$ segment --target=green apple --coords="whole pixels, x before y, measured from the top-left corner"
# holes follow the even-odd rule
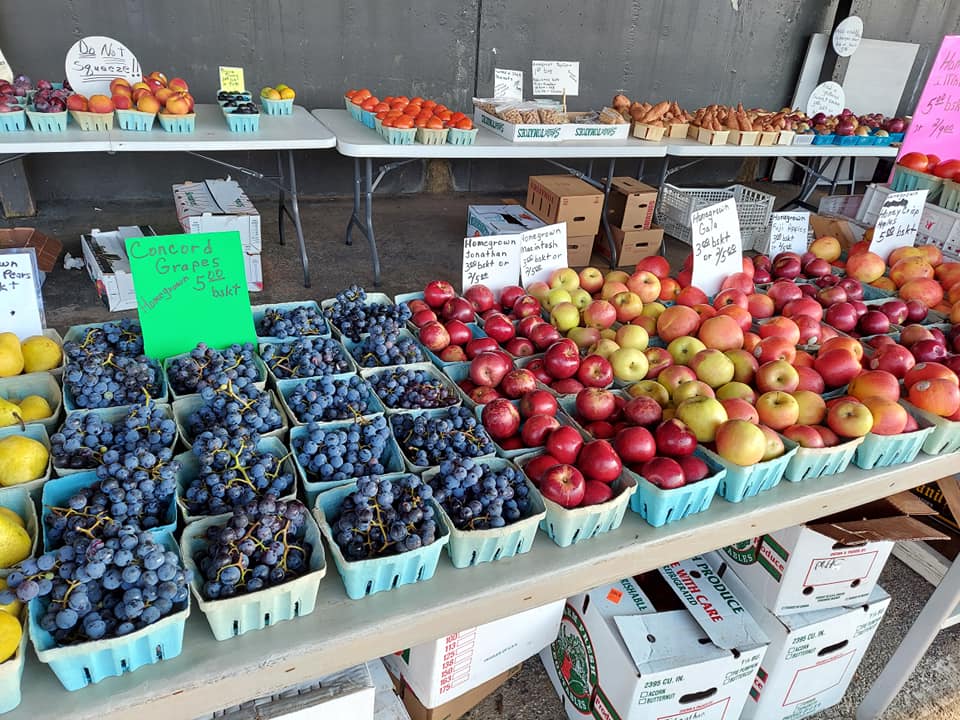
[[[614,376],[619,380],[627,382],[636,382],[645,378],[648,371],[648,361],[643,351],[635,348],[625,348],[621,347],[610,355],[608,359],[614,371]]]
[[[549,311],[561,303],[572,303],[572,298],[569,292],[562,288],[554,288],[547,291],[545,298],[541,302],[545,308]]]
[[[683,401],[677,407],[675,416],[686,424],[696,436],[698,442],[705,443],[714,441],[717,428],[728,419],[726,411],[722,404],[714,398],[702,396],[696,396]]]
[[[616,351],[620,350],[620,346],[612,339],[600,337],[602,338],[588,349],[588,354],[595,354],[609,360],[611,355]]]
[[[645,379],[631,385],[625,391],[632,397],[648,396],[657,401],[661,407],[665,407],[670,404],[671,400],[670,394],[667,388],[658,381]]]
[[[704,382],[712,388],[718,388],[732,381],[735,373],[735,367],[733,361],[725,355],[722,351],[714,349],[704,349],[697,353],[690,361],[689,366],[697,375],[698,379]]]
[[[667,349],[677,365],[688,365],[695,355],[699,352],[706,349],[705,344],[697,338],[690,336],[681,336],[673,340],[668,344]]]
[[[550,315],[551,322],[561,333],[565,333],[573,328],[578,327],[580,318],[580,314],[578,308],[571,302],[562,302],[555,305],[551,308]]]
[[[642,351],[647,349],[649,341],[649,333],[643,328],[638,325],[626,324],[617,329],[616,334],[616,341],[621,347],[630,348],[634,348]]]

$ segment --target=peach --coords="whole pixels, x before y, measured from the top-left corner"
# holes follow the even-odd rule
[[[84,95],[77,93],[68,97],[66,103],[66,109],[78,111],[88,111],[88,100]]]
[[[140,98],[144,96],[153,96],[149,88],[135,88],[132,92],[131,97],[134,103],[139,102]]]
[[[114,106],[110,98],[104,95],[97,94],[90,97],[88,103],[89,111],[96,113],[109,113],[114,111]]]
[[[837,260],[841,256],[842,248],[838,239],[830,236],[825,236],[815,239],[808,250],[818,257],[830,262]]]
[[[733,317],[723,314],[719,314],[703,321],[698,333],[698,337],[707,347],[724,351],[742,348],[744,339],[742,326]]]
[[[111,97],[120,96],[132,97],[132,91],[129,85],[119,85],[115,87],[111,87]]]
[[[112,94],[116,94],[118,88],[124,88],[128,90],[128,91],[132,88],[129,82],[126,78],[118,77],[111,81],[109,85],[109,88]]]
[[[897,287],[895,283],[890,278],[883,276],[874,281],[869,283],[870,286],[883,290],[892,291],[896,291]]]
[[[176,94],[174,91],[168,88],[160,88],[154,92],[154,95],[161,104],[165,104],[170,98],[175,96]]]
[[[189,108],[188,113],[194,113],[195,102],[194,97],[188,92],[184,93],[181,93],[181,95],[188,103]]]
[[[184,79],[177,77],[170,79],[167,85],[168,88],[177,92],[184,93],[189,91],[189,87],[187,83]]]
[[[692,308],[682,305],[674,305],[666,309],[657,319],[657,333],[662,340],[669,342],[676,338],[696,333],[700,325],[700,317]]]
[[[111,101],[116,109],[131,109],[133,103],[131,97],[128,95],[120,95],[116,94],[111,97]]]
[[[869,283],[882,277],[887,266],[882,257],[870,251],[866,251],[849,257],[846,263],[846,271],[848,275],[860,281]]]
[[[908,420],[908,414],[905,408],[895,401],[884,398],[870,396],[863,399],[862,401],[870,411],[873,418],[873,426],[871,432],[878,435],[893,435],[903,433]]]
[[[935,268],[935,278],[941,282],[948,289],[960,281],[960,262],[947,262],[941,264]]]
[[[847,392],[863,402],[869,397],[876,397],[895,402],[900,398],[900,388],[898,379],[893,374],[883,370],[866,370],[857,375],[849,384]]]
[[[934,267],[928,263],[925,258],[911,256],[900,260],[891,266],[889,276],[896,286],[900,287],[910,280],[921,278],[934,278]]]
[[[135,91],[139,89],[145,89],[149,91],[151,90],[150,85],[145,82],[141,81],[141,82],[134,83],[131,87],[132,90]]]
[[[165,74],[159,71],[153,71],[147,76],[146,76],[145,80],[154,79],[162,85],[167,85],[167,79]]]
[[[162,88],[165,87],[165,84],[158,80],[151,77],[146,79],[146,83],[153,93]]]
[[[908,281],[899,288],[899,296],[905,300],[918,300],[931,308],[942,302],[944,298],[944,293],[943,289],[937,281],[929,278],[916,278]]]
[[[953,382],[943,379],[932,379],[930,380],[922,380],[912,385],[909,390],[908,398],[911,403],[928,412],[944,417],[951,416],[960,409],[960,388]]]
[[[159,102],[155,97],[148,93],[144,94],[137,100],[136,109],[141,112],[150,113],[157,113],[162,108]]]

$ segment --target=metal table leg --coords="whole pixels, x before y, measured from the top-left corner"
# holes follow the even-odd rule
[[[602,216],[601,221],[604,229],[604,233],[610,252],[610,266],[612,269],[617,267],[618,259],[618,254],[608,216],[608,206],[612,183],[615,172],[615,158],[610,158],[604,190],[604,199],[602,207]]]
[[[285,191],[284,190],[285,182],[282,153],[281,151],[277,151],[278,179],[280,186],[278,194],[278,221],[279,241],[281,245],[285,245],[285,225],[284,221],[285,217],[284,206]]]
[[[380,282],[380,264],[373,225],[372,214],[372,202],[374,186],[372,175],[372,158],[367,158],[365,162],[365,232],[370,248],[373,265],[375,286],[379,286]]]
[[[359,225],[360,221],[359,217],[360,209],[361,175],[359,158],[354,158],[354,174],[353,193],[354,201],[352,213],[345,232],[345,244],[349,246],[353,244],[352,237],[352,229],[355,224]]]
[[[299,249],[304,275],[304,287],[308,288],[311,286],[309,272],[309,263],[300,213],[298,197],[298,190],[293,152],[288,149],[287,154],[289,178],[289,209],[284,204],[284,209],[290,216],[293,222],[298,241]]]

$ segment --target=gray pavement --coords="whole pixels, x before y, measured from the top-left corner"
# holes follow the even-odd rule
[[[500,197],[455,194],[378,198],[375,209],[384,279],[381,290],[391,294],[420,288],[437,276],[459,281],[460,246],[468,203],[499,203]],[[274,203],[257,202],[262,214],[264,292],[250,295],[253,303],[328,297],[353,281],[372,289],[372,274],[366,241],[360,236],[352,248],[343,244],[343,233],[350,211],[350,203],[342,199],[304,203],[303,212],[314,282],[312,289],[303,288],[295,241],[288,231],[287,245],[279,246]],[[911,677],[883,720],[960,720],[960,633],[955,629],[943,632],[916,672]],[[858,702],[889,657],[931,590],[927,583],[895,559],[890,561],[881,581],[894,600],[843,703],[817,716],[823,720],[852,720]],[[69,251],[78,256],[79,234],[92,228],[111,229],[120,224],[152,224],[159,233],[180,233],[171,201],[154,204],[104,205],[103,209],[68,203],[44,206],[39,217],[10,224],[35,226],[62,239]],[[538,659],[527,661],[524,671],[466,716],[470,720],[560,720],[564,714]],[[48,277],[44,292],[48,324],[64,331],[68,325],[116,317],[99,304],[92,283],[83,270],[65,271],[60,267]],[[669,255],[679,257],[684,249],[671,246]]]

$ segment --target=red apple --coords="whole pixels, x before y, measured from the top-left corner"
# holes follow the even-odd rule
[[[709,467],[705,461],[695,455],[690,455],[677,458],[677,462],[681,467],[684,474],[685,484],[689,484],[700,481],[710,475],[710,471]]]
[[[523,295],[515,301],[512,307],[513,313],[517,318],[521,319],[533,316],[539,317],[541,310],[540,302],[537,298],[530,295]]]
[[[568,339],[562,339],[550,345],[546,350],[543,360],[545,369],[550,376],[555,379],[571,378],[576,374],[580,366],[579,350],[574,342]]]
[[[500,292],[499,301],[503,308],[510,310],[512,309],[517,300],[525,294],[522,287],[513,285],[515,286],[505,286]]]
[[[472,304],[464,298],[454,297],[446,301],[443,305],[441,311],[441,316],[445,319],[456,319],[466,323],[475,321],[475,312]]]
[[[916,299],[906,301],[907,315],[906,320],[916,323],[921,322],[925,319],[928,313],[928,309],[925,303]]]
[[[523,395],[520,399],[519,410],[522,417],[527,418],[537,415],[545,415],[556,416],[559,407],[556,399],[549,391],[536,389]]]
[[[629,465],[646,462],[656,454],[657,448],[652,434],[646,428],[635,426],[622,429],[616,434],[613,446],[622,461]]]
[[[878,349],[868,361],[869,369],[884,370],[902,380],[909,370],[917,363],[911,351],[901,345],[891,344]]]
[[[674,361],[672,356],[665,348],[655,347],[648,347],[644,352],[648,362],[648,370],[646,376],[649,379],[657,378],[664,369],[673,365]]]
[[[523,466],[523,470],[535,485],[538,485],[544,473],[551,467],[561,464],[557,459],[548,454],[543,454],[535,457],[529,461]]]
[[[536,378],[532,372],[524,368],[509,370],[499,384],[499,389],[504,396],[513,399],[518,399],[529,393],[534,392],[537,388],[537,382]]]
[[[889,332],[890,328],[890,321],[886,314],[878,310],[869,310],[859,318],[857,325],[858,330],[865,335],[875,335]]]
[[[614,379],[614,371],[609,361],[599,355],[589,355],[582,360],[576,374],[577,379],[586,387],[601,388],[606,387],[612,384]]]
[[[682,487],[685,483],[685,475],[682,467],[675,459],[664,457],[656,457],[644,463],[640,468],[640,473],[645,479],[661,489],[666,490]]]
[[[426,308],[428,309],[418,311],[412,315],[411,322],[419,328],[421,328],[430,322],[437,321],[438,318],[433,310]]]
[[[575,463],[579,453],[584,444],[583,437],[576,429],[568,425],[564,425],[551,432],[546,441],[546,451],[562,463]]]
[[[609,301],[600,299],[591,301],[583,311],[583,321],[586,327],[590,327],[602,329],[611,327],[617,319],[617,311],[613,304]]]
[[[659,423],[662,417],[662,409],[660,405],[653,397],[643,395],[629,399],[624,406],[622,411],[625,418],[630,422],[636,425],[647,426]]]
[[[465,362],[469,360],[468,356],[460,346],[450,345],[443,349],[439,354],[440,359],[444,362]]]
[[[516,327],[518,335],[520,336],[529,338],[533,330],[538,326],[549,323],[546,323],[539,314],[525,317],[519,320]]]
[[[469,375],[472,382],[479,386],[497,387],[505,376],[512,368],[512,364],[508,357],[498,352],[483,352],[476,356],[471,362],[469,370]]]
[[[500,352],[500,348],[494,339],[489,337],[479,337],[470,339],[465,346],[465,354],[471,359],[484,352]]]
[[[840,279],[838,285],[846,291],[848,300],[855,300],[859,301],[863,299],[864,290],[862,284],[857,280],[851,277]]]
[[[539,447],[545,444],[546,439],[550,433],[560,426],[559,420],[555,417],[551,415],[534,415],[526,420],[523,424],[521,430],[521,437],[526,447]]]
[[[503,344],[516,337],[516,330],[513,324],[507,316],[501,313],[495,313],[487,318],[484,323],[484,332],[499,343]]]
[[[585,478],[578,469],[568,464],[559,464],[548,469],[542,474],[539,486],[540,493],[547,499],[565,508],[571,508],[579,506],[584,499],[585,491]]]
[[[558,394],[563,395],[574,395],[584,388],[583,384],[579,382],[576,378],[565,378],[558,380],[553,380],[549,383],[549,387]]]
[[[635,269],[636,271],[645,270],[651,272],[661,280],[668,277],[670,273],[670,265],[666,258],[660,255],[653,255],[642,259],[637,263]]]
[[[853,353],[843,349],[835,349],[822,352],[822,347],[814,362],[814,368],[822,377],[827,387],[832,388],[837,388],[847,384],[861,371],[860,361]]]
[[[439,352],[451,344],[451,338],[447,330],[439,321],[434,321],[427,324],[421,328],[419,333],[420,339],[424,346],[435,353]]]
[[[917,362],[939,362],[946,358],[948,353],[945,346],[937,340],[931,339],[929,340],[922,340],[910,346],[910,350]]]
[[[850,302],[842,302],[827,308],[825,316],[825,321],[834,328],[843,332],[849,332],[855,329],[857,325],[858,318],[855,307]]]
[[[616,409],[615,397],[611,391],[593,387],[587,387],[577,393],[575,403],[577,414],[588,422],[607,420],[612,416]]]
[[[529,357],[535,353],[535,348],[533,344],[529,339],[517,337],[508,341],[504,344],[504,348],[507,352],[516,357]]]
[[[607,483],[612,483],[619,477],[622,471],[622,462],[610,442],[606,440],[593,440],[584,444],[578,457],[576,464],[583,474],[585,478]]]
[[[796,390],[808,390],[822,395],[825,389],[825,384],[821,375],[812,367],[801,366],[796,368],[799,380]]]
[[[658,451],[669,456],[676,457],[692,454],[696,448],[697,444],[696,436],[683,422],[674,418],[661,423],[656,429],[654,433]]]
[[[452,284],[444,281],[437,280],[429,283],[424,290],[424,299],[431,308],[436,309],[443,307],[446,302],[452,299],[456,296],[456,292]]]
[[[589,423],[584,426],[584,430],[594,439],[611,439],[616,433],[614,427],[609,421],[603,420]]]
[[[518,410],[512,402],[504,398],[497,398],[486,404],[482,410],[481,419],[483,425],[494,440],[505,439],[517,433],[520,427],[521,418]]]
[[[492,291],[486,285],[473,285],[464,291],[464,296],[473,306],[475,312],[479,314],[484,312],[494,307],[496,300]]]
[[[608,484],[593,480],[587,480],[585,483],[585,491],[581,506],[589,506],[601,504],[612,499],[614,495],[612,488]]]
[[[470,399],[475,403],[479,405],[485,405],[493,400],[501,397],[500,393],[494,388],[486,386],[474,386],[474,388],[468,392]]]

